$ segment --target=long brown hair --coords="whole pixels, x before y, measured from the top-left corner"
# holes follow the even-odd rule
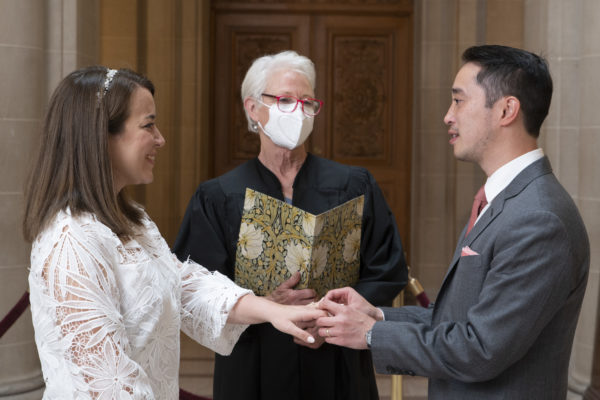
[[[130,70],[120,69],[111,79],[107,79],[108,68],[100,66],[94,66],[76,70],[63,79],[51,97],[42,132],[37,156],[25,187],[25,214],[23,222],[23,230],[26,240],[33,241],[59,211],[69,208],[73,217],[87,211],[91,213],[121,238],[131,235],[133,226],[141,224],[142,210],[123,193],[115,193],[108,149],[108,137],[121,133],[129,115],[131,94],[138,87],[147,88],[154,96],[154,86],[150,80]]]

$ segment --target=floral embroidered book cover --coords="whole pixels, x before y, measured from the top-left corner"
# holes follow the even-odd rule
[[[238,285],[252,290],[258,295],[267,295],[298,270],[301,274],[301,279],[296,288],[313,288],[319,298],[330,289],[351,285],[357,282],[359,275],[361,230],[364,201],[364,196],[360,196],[321,214],[314,215],[270,196],[247,188],[236,253],[235,281]]]

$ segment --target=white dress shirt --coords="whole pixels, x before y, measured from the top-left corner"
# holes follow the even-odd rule
[[[481,211],[475,223],[477,222],[483,213],[484,214],[495,197],[511,183],[514,178],[530,165],[544,156],[544,151],[540,148],[539,148],[522,155],[505,164],[494,172],[487,180],[484,186],[485,193],[488,204]]]

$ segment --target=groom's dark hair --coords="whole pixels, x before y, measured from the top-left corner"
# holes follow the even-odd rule
[[[533,53],[520,49],[497,45],[484,45],[470,47],[464,51],[462,58],[465,63],[474,63],[482,67],[477,76],[477,82],[483,87],[486,94],[486,107],[492,107],[502,96],[514,96],[520,101],[525,128],[529,134],[537,138],[539,134],[541,125],[548,113],[551,101],[553,86],[547,62],[545,59]]]

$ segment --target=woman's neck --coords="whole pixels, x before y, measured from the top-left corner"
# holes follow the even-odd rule
[[[259,161],[277,177],[280,182],[284,196],[287,198],[292,198],[293,192],[293,184],[297,174],[307,157],[307,153],[303,144],[296,149],[290,150],[276,146],[266,149],[261,144],[261,150],[258,156]]]

